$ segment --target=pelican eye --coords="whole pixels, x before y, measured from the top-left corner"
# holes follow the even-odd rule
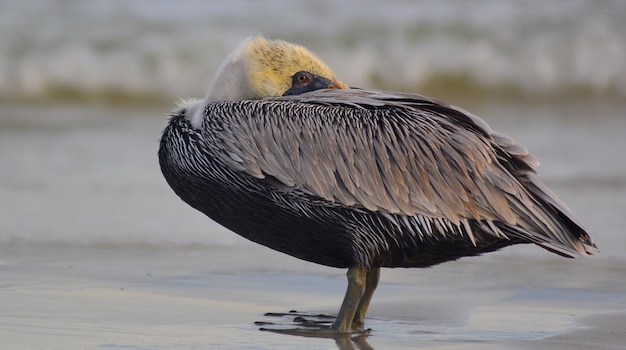
[[[292,76],[292,80],[291,87],[283,94],[284,96],[291,95],[297,95],[308,92],[321,89],[328,89],[333,85],[333,81],[331,80],[306,71],[299,71]]]
[[[292,78],[292,86],[298,85],[301,86],[305,86],[309,84],[313,80],[313,76],[311,73],[304,71],[300,71],[296,73],[295,73],[293,77]]]

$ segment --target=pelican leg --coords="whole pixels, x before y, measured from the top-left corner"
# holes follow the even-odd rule
[[[363,268],[355,267],[351,267],[347,273],[348,285],[344,299],[336,319],[330,327],[325,325],[299,320],[306,328],[284,329],[275,329],[261,328],[261,330],[284,334],[288,334],[311,337],[344,337],[356,333],[366,333],[363,329],[363,320],[373,293],[378,283],[379,269],[368,270]]]
[[[365,316],[367,312],[370,302],[379,282],[380,272],[380,268],[374,268],[368,271],[367,270],[366,280],[365,291],[362,297],[353,319],[352,328],[359,329],[363,329]]]
[[[366,269],[358,267],[350,267],[347,273],[348,285],[345,296],[337,317],[331,328],[335,330],[338,333],[350,333],[352,329],[353,321],[357,312],[363,304],[362,299],[365,294],[368,271]],[[365,304],[365,309],[364,314],[367,308],[368,300]]]

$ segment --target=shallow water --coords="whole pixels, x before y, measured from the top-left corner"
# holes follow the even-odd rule
[[[509,258],[471,259],[426,270],[403,270],[385,271],[366,322],[372,330],[368,336],[351,340],[316,339],[282,335],[259,331],[255,321],[279,322],[279,328],[291,327],[291,319],[262,316],[266,312],[285,312],[293,308],[306,312],[333,314],[340,303],[345,285],[343,273],[318,267],[254,247],[219,248],[190,251],[164,249],[3,246],[0,269],[3,277],[0,292],[3,301],[0,332],[5,347],[19,349],[216,349],[332,349],[411,349],[417,347],[429,349],[619,349],[623,344],[623,322],[626,318],[626,289],[615,284],[615,279],[625,280],[626,271],[596,261],[570,264],[553,263],[552,259],[514,259],[515,267]],[[602,279],[614,280],[602,286]]]
[[[160,174],[156,154],[160,132],[165,124],[167,112],[162,110],[104,109],[85,106],[6,106],[0,106],[0,159],[3,170],[0,176],[0,191],[3,219],[0,223],[0,242],[15,244],[58,244],[100,246],[165,246],[169,247],[236,246],[250,244],[187,207],[171,191]],[[624,104],[591,103],[519,105],[477,105],[472,111],[484,117],[494,129],[507,133],[526,145],[541,161],[540,176],[570,207],[588,229],[602,250],[602,258],[625,258],[626,237],[621,231],[626,219],[623,214],[626,207],[626,164],[623,152],[626,148]],[[523,248],[524,254],[545,254],[542,250]]]
[[[626,312],[626,241],[621,229],[626,223],[626,166],[624,160],[626,121],[621,103],[605,104],[597,102],[474,105],[472,111],[484,117],[493,127],[522,141],[542,162],[540,176],[577,214],[601,249],[601,255],[575,260],[564,259],[532,246],[513,247],[481,257],[464,259],[425,270],[403,269],[385,270],[366,322],[374,331],[367,337],[353,340],[310,339],[259,332],[253,322],[269,320],[263,313],[294,310],[335,314],[345,289],[344,271],[302,262],[248,242],[227,231],[180,202],[161,177],[156,158],[157,140],[166,118],[164,110],[152,110],[53,105],[0,105],[0,213],[0,249],[1,297],[0,338],[14,348],[169,349],[224,348],[228,349],[351,348],[407,349],[416,347],[439,349],[565,348],[616,349],[626,340],[621,329]]]

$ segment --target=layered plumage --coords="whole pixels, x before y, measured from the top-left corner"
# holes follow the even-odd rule
[[[363,301],[361,291],[352,294],[350,285],[342,309],[333,329],[341,333],[361,324],[381,267],[425,267],[466,256],[476,255],[517,243],[533,243],[564,256],[586,255],[597,251],[589,236],[571,212],[535,175],[536,159],[521,145],[509,137],[491,130],[482,120],[463,110],[419,95],[359,89],[309,89],[314,91],[291,94],[281,80],[280,91],[288,97],[273,93],[263,98],[234,100],[210,98],[186,105],[174,113],[161,138],[159,160],[166,180],[180,198],[227,228],[255,242],[307,261],[362,272],[350,281],[375,275]],[[324,83],[337,82],[329,71],[318,76]],[[240,74],[254,80],[254,75]],[[329,87],[346,87],[339,83]]]
[[[290,97],[234,102],[220,102],[207,105],[201,129],[193,129],[181,112],[173,117],[161,141],[160,161],[167,180],[177,194],[191,205],[228,228],[256,242],[305,260],[336,267],[362,266],[421,267],[518,243],[534,243],[567,256],[594,252],[590,238],[565,205],[536,178],[532,167],[537,161],[523,146],[506,136],[492,131],[482,120],[459,109],[416,95],[352,89],[348,90],[320,90]]]

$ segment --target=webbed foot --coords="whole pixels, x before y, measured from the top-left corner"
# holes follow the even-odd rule
[[[282,334],[293,335],[308,337],[333,338],[339,338],[344,337],[348,338],[357,335],[366,335],[371,330],[359,328],[348,331],[341,331],[333,327],[335,317],[323,314],[303,313],[293,310],[287,313],[267,313],[264,315],[270,317],[293,318],[285,323],[267,322],[263,321],[259,322],[255,322],[256,325],[261,326],[260,330]],[[291,328],[284,328],[286,326]]]

